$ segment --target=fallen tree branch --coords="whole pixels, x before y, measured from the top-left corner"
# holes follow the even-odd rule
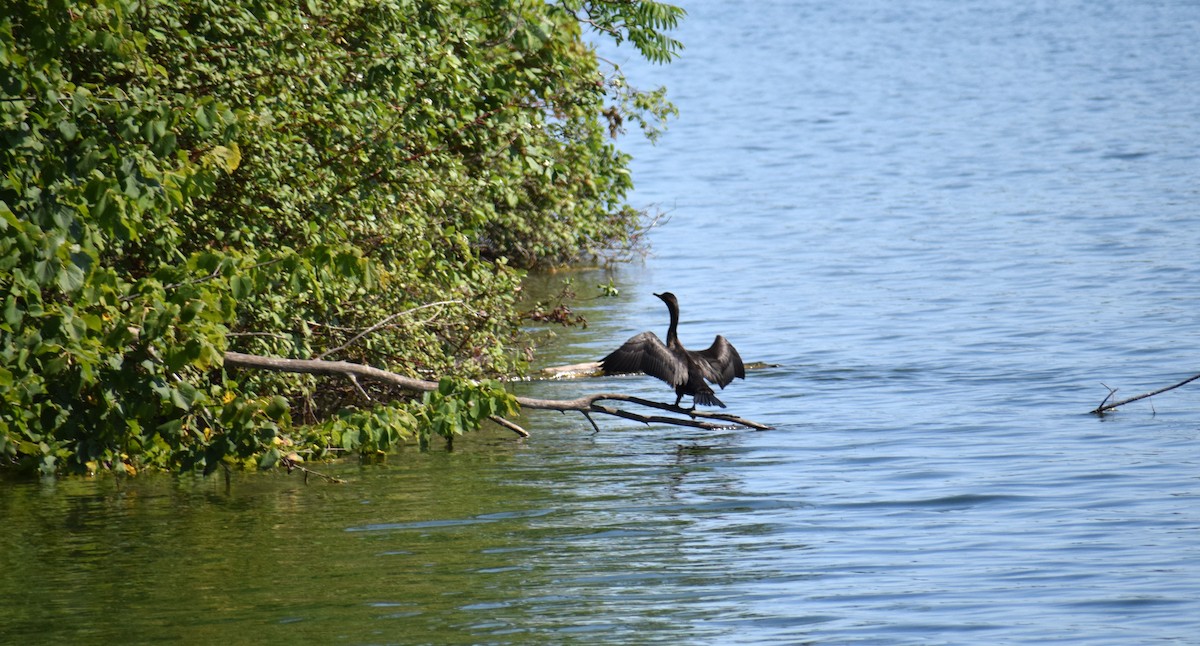
[[[1101,415],[1108,411],[1129,403],[1154,396],[1180,387],[1200,378],[1200,373],[1177,383],[1157,390],[1107,404],[1105,403],[1115,394],[1116,390],[1107,386],[1104,386],[1110,390],[1108,394],[1098,407],[1089,412],[1091,413]]]
[[[553,380],[582,378],[603,376],[603,372],[599,361],[588,362],[543,368],[537,372],[539,378]],[[773,364],[762,362],[751,362],[744,365],[746,370],[752,370],[779,367],[779,364]]]
[[[769,426],[728,414],[694,410],[626,395],[611,393],[597,393],[570,400],[552,400],[518,396],[515,400],[524,408],[565,412],[600,413],[649,424],[659,423],[693,427],[713,430],[738,427],[768,430]],[[408,377],[362,364],[340,361],[289,359],[248,354],[229,351],[224,356],[225,367],[260,369],[295,373],[333,375],[374,380],[416,392],[437,391],[438,383]],[[648,416],[598,404],[602,401],[618,401],[668,411],[687,416],[687,419],[654,415]],[[493,420],[516,433],[520,427],[510,422]]]

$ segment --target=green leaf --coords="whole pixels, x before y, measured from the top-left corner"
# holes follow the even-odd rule
[[[194,387],[185,382],[180,382],[176,388],[170,390],[170,400],[176,407],[186,411],[191,409],[195,401],[200,394]]]
[[[180,310],[179,321],[184,324],[189,323],[205,308],[205,302],[201,300],[191,300]]]
[[[264,469],[272,468],[278,464],[281,458],[281,454],[277,447],[272,447],[264,453],[259,462],[259,468]]]
[[[278,421],[289,411],[289,405],[287,399],[276,394],[271,400],[265,410],[266,414],[270,419]]]
[[[163,436],[169,438],[178,436],[183,426],[183,419],[174,419],[161,424],[156,427],[156,431]]]
[[[67,264],[62,270],[58,272],[57,283],[60,289],[65,292],[74,292],[83,286],[85,279],[84,271],[79,267],[73,264]]]
[[[5,300],[3,316],[5,323],[14,328],[19,326],[24,317],[24,311],[18,308],[16,298],[10,294]]]
[[[74,140],[78,134],[78,127],[72,121],[62,121],[58,123],[58,129],[65,140],[69,142]]]
[[[244,300],[249,297],[253,290],[253,280],[245,275],[234,275],[231,279],[231,292],[234,298],[238,300]]]

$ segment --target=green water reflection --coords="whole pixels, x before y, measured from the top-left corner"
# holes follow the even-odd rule
[[[339,485],[294,474],[233,473],[227,488],[224,478],[143,474],[133,479],[112,477],[0,483],[0,599],[0,643],[273,642],[415,643],[546,642],[632,635],[651,627],[660,632],[679,622],[671,618],[674,558],[688,577],[687,557],[677,549],[680,521],[619,507],[632,499],[652,506],[663,501],[691,468],[671,447],[652,440],[644,452],[617,441],[597,460],[597,439],[583,418],[537,413],[522,422],[537,434],[527,441],[494,427],[458,443],[453,452],[404,450],[381,465],[362,466],[351,462],[316,467],[347,481]],[[572,359],[571,338],[580,328],[542,330],[557,338],[538,359],[541,366]],[[533,277],[528,283],[529,298],[544,298],[562,288],[562,277]],[[606,273],[595,271],[574,273],[575,288],[590,300]],[[534,395],[574,397],[580,384],[521,385]],[[593,325],[606,326],[603,302],[588,312]],[[651,568],[623,556],[631,551],[655,563]]]
[[[678,597],[703,595],[706,573],[678,543],[685,514],[679,486],[693,473],[703,475],[708,468],[662,444],[658,452],[604,465],[578,458],[598,441],[582,428],[567,428],[557,439],[520,441],[496,429],[462,444],[456,451],[397,455],[388,466],[326,465],[347,483],[304,482],[300,475],[234,473],[228,490],[222,478],[157,476],[3,484],[0,512],[5,527],[0,544],[1,643],[126,643],[183,640],[197,643],[298,641],[302,643],[551,643],[683,628],[689,621],[672,610]]]

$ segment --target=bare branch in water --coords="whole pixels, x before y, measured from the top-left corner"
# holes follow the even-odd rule
[[[1200,378],[1200,373],[1184,380],[1169,386],[1150,392],[1136,396],[1106,404],[1109,400],[1118,390],[1101,383],[1110,391],[1104,399],[1097,408],[1093,409],[1090,413],[1101,415],[1108,411],[1112,410],[1129,403],[1148,398],[1180,387]]]

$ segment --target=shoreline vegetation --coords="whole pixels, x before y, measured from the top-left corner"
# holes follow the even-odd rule
[[[0,470],[46,475],[151,469],[211,472],[223,466],[276,467],[346,455],[379,456],[404,443],[460,434],[517,409],[500,380],[526,370],[519,303],[523,273],[593,258],[619,258],[637,248],[648,218],[624,202],[632,184],[625,156],[613,143],[630,125],[654,139],[674,110],[662,89],[638,90],[588,42],[591,37],[631,43],[650,62],[668,63],[683,46],[668,35],[685,14],[679,7],[648,0],[450,0],[359,2],[96,0],[92,2],[14,0],[0,24]],[[419,399],[385,384],[270,371],[225,369],[226,352],[361,364],[440,384]]]

